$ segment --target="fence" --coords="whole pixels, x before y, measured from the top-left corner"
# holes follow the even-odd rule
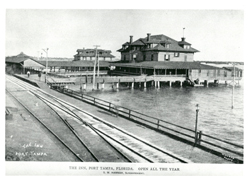
[[[241,159],[234,158],[237,157],[243,158],[243,145],[237,144],[206,134],[199,131],[196,135],[194,130],[181,126],[170,122],[153,117],[125,107],[117,106],[116,105],[104,100],[88,95],[83,92],[76,91],[62,87],[54,86],[52,88],[65,94],[101,108],[113,113],[119,116],[135,122],[148,127],[164,134],[166,134],[171,137],[181,141],[195,146],[221,157],[236,163],[244,163]]]

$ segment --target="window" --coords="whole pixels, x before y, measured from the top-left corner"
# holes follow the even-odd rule
[[[174,53],[174,57],[179,57],[179,53]]]
[[[143,55],[143,61],[147,60],[146,59],[146,55]]]
[[[218,74],[219,77],[220,75],[220,71],[219,69],[217,74]]]
[[[227,71],[224,71],[224,77],[227,77]]]
[[[167,61],[171,60],[170,59],[170,55],[166,55],[165,53],[164,58],[164,60]]]
[[[152,53],[151,57],[151,61],[155,60],[154,59],[154,55]]]
[[[124,55],[124,62],[126,59],[126,55]]]
[[[138,55],[134,54],[133,55],[133,60],[136,60],[136,56]]]

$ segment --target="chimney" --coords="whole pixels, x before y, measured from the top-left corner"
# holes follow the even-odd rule
[[[150,38],[151,34],[149,33],[147,33],[147,41],[150,41]]]
[[[133,41],[133,36],[130,36],[130,45]]]
[[[181,41],[185,41],[185,38],[184,37],[180,38],[183,40]]]

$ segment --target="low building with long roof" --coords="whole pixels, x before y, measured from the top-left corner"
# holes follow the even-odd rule
[[[22,52],[16,56],[6,57],[5,61],[6,65],[6,73],[13,74],[15,73],[20,74],[24,74],[28,71],[37,71],[41,70],[45,68],[45,65],[41,63],[32,57],[27,55]]]

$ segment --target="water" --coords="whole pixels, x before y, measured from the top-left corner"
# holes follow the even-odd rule
[[[244,108],[243,96],[244,88],[242,84],[240,87],[235,87],[234,94],[234,109],[231,108],[232,104],[232,87],[230,86],[221,85],[217,87],[196,87],[198,88],[190,87],[167,87],[159,89],[154,88],[140,89],[136,89],[132,90],[128,88],[123,87],[118,90],[113,90],[105,85],[105,89],[97,91],[88,91],[88,94],[101,99],[111,102],[116,105],[126,107],[154,117],[192,129],[195,129],[196,104],[199,104],[198,123],[198,131],[203,131],[203,133],[211,135],[221,139],[224,139],[234,143],[243,144],[243,106]]]

